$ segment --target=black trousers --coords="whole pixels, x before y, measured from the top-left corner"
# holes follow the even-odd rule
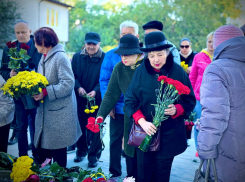
[[[135,178],[135,182],[138,182],[138,177],[137,162],[137,158],[136,154],[137,155],[135,151],[135,155],[134,157],[130,157],[126,155],[126,165],[127,173],[127,177],[131,177]]]
[[[82,135],[79,139],[76,144],[77,148],[76,154],[79,156],[85,157],[88,153],[88,160],[91,162],[97,162],[101,156],[102,150],[102,144],[100,138],[100,133],[94,133],[87,130],[86,126],[88,122],[88,118],[91,117],[96,117],[96,113],[92,113],[94,114],[82,114],[78,115],[78,117],[81,129],[83,134]],[[80,111],[83,112],[85,111]]]
[[[32,128],[34,130],[36,111],[36,109],[31,109],[27,110],[25,109],[22,101],[15,101],[16,118],[17,126],[18,145],[19,152],[19,156],[23,156],[28,155],[28,140],[27,133],[28,125],[28,121],[29,119],[29,123],[34,126],[29,127]],[[34,147],[33,143],[32,145],[32,149],[33,157],[37,157],[38,155],[38,149]],[[34,139],[34,131],[31,132],[31,141],[35,140]]]
[[[7,153],[8,141],[9,136],[10,124],[7,124],[7,125],[0,127],[0,152],[4,152]]]
[[[110,173],[114,176],[113,177],[121,176],[122,172],[121,171],[121,159],[122,145],[122,141],[124,130],[124,115],[122,114],[115,114],[115,118],[114,120],[111,116],[110,119],[110,152],[109,169]]]
[[[48,149],[39,148],[40,153],[39,156],[39,164],[41,164],[48,158],[53,160],[53,162],[57,162],[60,166],[65,168],[67,164],[67,148],[55,149],[52,150]]]
[[[137,158],[138,174],[138,178],[139,182],[169,182],[171,169],[173,160],[175,158],[162,159],[157,155],[160,153],[154,152],[144,152],[137,148],[136,150],[137,152]]]

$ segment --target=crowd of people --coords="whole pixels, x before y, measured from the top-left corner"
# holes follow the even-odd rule
[[[0,151],[7,152],[9,133],[11,122],[16,121],[10,144],[14,143],[15,137],[18,142],[19,157],[28,155],[28,143],[27,130],[29,125],[31,142],[32,156],[36,164],[42,164],[46,158],[52,159],[65,168],[67,164],[67,152],[76,150],[76,156],[73,162],[81,162],[87,156],[89,169],[97,166],[104,148],[100,133],[94,133],[86,128],[89,117],[105,120],[108,114],[110,118],[109,133],[110,139],[109,171],[114,178],[122,175],[121,158],[122,152],[126,159],[127,176],[133,176],[137,182],[167,182],[170,178],[171,169],[174,157],[184,152],[188,145],[185,126],[185,121],[192,112],[196,113],[194,136],[196,150],[194,162],[204,160],[203,171],[206,172],[208,159],[214,159],[217,172],[210,166],[210,177],[214,180],[214,172],[217,173],[218,181],[227,182],[239,182],[245,179],[244,153],[245,149],[243,139],[245,132],[243,121],[245,121],[245,54],[245,45],[244,26],[240,28],[233,25],[224,25],[207,35],[206,47],[199,53],[192,51],[192,41],[188,38],[183,38],[178,45],[179,49],[169,41],[170,37],[162,32],[163,24],[158,21],[151,21],[142,26],[145,33],[144,44],[139,41],[139,27],[135,22],[128,20],[121,23],[119,27],[120,42],[117,47],[105,53],[100,46],[101,38],[99,34],[91,31],[85,35],[85,45],[82,50],[74,54],[72,60],[69,59],[54,30],[48,27],[39,28],[32,36],[28,23],[24,21],[17,22],[14,27],[16,38],[17,49],[20,49],[20,44],[27,44],[30,48],[27,53],[31,57],[26,64],[22,63],[21,68],[17,70],[8,68],[9,57],[7,53],[8,47],[4,49],[0,74],[0,88],[10,78],[17,75],[19,71],[28,70],[34,70],[47,78],[49,85],[38,94],[32,97],[37,101],[42,101],[37,109],[25,109],[22,99],[8,98],[0,89]],[[152,124],[157,100],[156,91],[159,86],[158,79],[162,75],[180,82],[189,88],[190,93],[181,96],[174,104],[170,104],[164,113],[168,118],[162,122],[159,128]],[[128,144],[129,137],[132,125],[139,125],[148,136],[159,136],[159,146],[156,150],[144,152],[137,147]],[[99,109],[89,113],[84,112],[87,107],[87,97],[94,98]],[[187,69],[183,69],[180,64],[183,60],[188,65]]]

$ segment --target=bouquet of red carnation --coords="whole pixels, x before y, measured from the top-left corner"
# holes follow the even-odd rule
[[[27,54],[27,50],[31,49],[30,48],[29,46],[25,44],[21,44],[20,47],[21,49],[18,51],[17,49],[16,42],[12,42],[10,41],[5,44],[8,46],[9,50],[7,53],[10,58],[9,65],[8,63],[8,68],[13,69],[19,69],[20,67],[21,62],[26,63],[27,63],[27,60],[31,57]]]
[[[86,127],[93,132],[96,133],[100,132],[100,128],[103,122],[103,119],[102,118],[98,118],[96,122],[96,119],[94,117],[90,117],[89,119],[88,117],[88,123]]]
[[[188,120],[185,121],[186,132],[187,131],[191,131],[193,126],[194,126],[193,120],[194,122],[196,113],[194,112],[192,112],[189,117]]]
[[[158,128],[160,125],[160,123],[167,119],[168,119],[169,116],[165,116],[164,112],[168,107],[170,105],[174,103],[180,96],[180,95],[184,94],[188,95],[190,93],[190,89],[186,86],[184,85],[180,82],[176,80],[174,80],[165,76],[159,76],[158,79],[159,82],[161,82],[159,91],[158,89],[157,92],[157,104],[152,104],[155,108],[155,115],[153,119],[153,124]],[[142,151],[147,152],[152,140],[152,136],[147,135],[144,139],[139,147]],[[164,89],[164,93],[163,90],[163,85],[166,84]]]

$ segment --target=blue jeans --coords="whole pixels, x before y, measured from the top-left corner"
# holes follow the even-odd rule
[[[201,114],[202,108],[199,100],[196,100],[196,105],[193,111],[196,113],[196,119],[195,122],[196,120],[201,118]],[[194,127],[194,136],[196,151],[197,149],[197,137],[199,132],[200,131],[196,129],[196,124]]]

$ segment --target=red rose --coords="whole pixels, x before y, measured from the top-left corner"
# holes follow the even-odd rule
[[[105,181],[105,179],[104,178],[100,178],[95,181],[98,182]]]
[[[6,43],[7,47],[10,48],[12,47],[12,45],[11,41],[10,41]]]
[[[84,179],[82,182],[93,182],[93,180],[90,176],[89,178]]]
[[[30,175],[26,180],[25,182],[39,182],[39,176],[35,175]]]
[[[97,121],[97,123],[102,123],[103,121],[103,119],[102,118],[98,118]]]
[[[93,124],[94,126],[95,122],[95,118],[94,117],[90,117],[89,119],[88,117],[88,124]]]
[[[25,44],[21,44],[20,47],[25,50],[29,50],[31,48],[29,46]]]
[[[11,45],[12,48],[15,48],[16,46],[16,42],[13,42]]]

